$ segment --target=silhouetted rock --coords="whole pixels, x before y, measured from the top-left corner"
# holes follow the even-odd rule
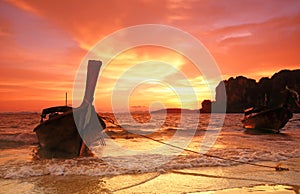
[[[239,76],[234,79],[235,78],[231,78],[227,81],[225,81],[225,85],[227,98],[227,112],[239,112],[243,111],[246,107],[250,107],[256,104],[257,98],[257,88],[258,86],[255,80],[246,78],[247,77]]]
[[[286,99],[287,97],[286,98],[287,93],[283,92],[286,86],[294,90],[298,93],[300,93],[300,70],[296,70],[292,71],[288,70],[283,70],[279,72],[274,74],[271,78],[271,86],[269,100],[269,104],[270,106],[274,106],[282,104]],[[296,107],[296,104],[293,104],[293,107],[296,112],[300,112],[300,109]]]
[[[285,90],[286,85],[291,89],[295,90],[296,92],[300,93],[300,70],[283,70],[279,72],[274,74],[271,78],[263,77],[257,82],[253,79],[251,79],[241,76],[234,78],[230,78],[224,81],[226,93],[222,91],[221,82],[216,88],[216,101],[204,100],[202,103],[202,109],[199,111],[205,112],[209,112],[212,105],[224,103],[226,99],[227,108],[226,112],[231,113],[238,113],[243,112],[244,109],[255,106],[267,105],[272,107],[281,105],[286,102],[287,97],[287,93]],[[292,109],[296,112],[300,112],[300,108],[296,106],[296,104],[291,102]]]
[[[211,112],[211,108],[212,104],[211,100],[204,100],[203,102],[202,100],[201,106],[202,104],[202,108],[200,110],[201,113],[210,113]]]

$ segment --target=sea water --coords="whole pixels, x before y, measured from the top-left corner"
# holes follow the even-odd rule
[[[107,128],[103,134],[107,145],[103,147],[96,144],[90,147],[95,153],[95,157],[82,157],[71,159],[43,159],[37,156],[38,141],[32,129],[39,123],[40,115],[36,113],[0,113],[0,183],[5,184],[20,185],[20,181],[42,177],[40,181],[49,177],[76,177],[80,176],[89,177],[89,182],[99,178],[143,174],[164,173],[176,170],[183,170],[205,168],[217,169],[221,167],[227,167],[234,168],[242,163],[276,162],[300,157],[300,115],[295,113],[293,118],[284,128],[280,134],[266,133],[251,131],[246,131],[242,127],[241,119],[243,118],[243,114],[226,114],[223,125],[217,133],[213,130],[213,125],[210,114],[199,114],[195,126],[195,115],[186,116],[183,122],[178,113],[165,115],[142,113],[131,115],[135,122],[131,119],[127,119],[128,115],[123,115],[122,125],[128,132],[107,121]],[[210,133],[215,135],[216,139],[204,152],[200,152],[201,145],[203,147],[205,137],[209,137]],[[114,121],[113,114],[100,114],[104,117]],[[177,148],[171,146],[173,145],[184,145],[180,143],[185,142],[185,147]],[[21,187],[20,192],[28,190],[29,184],[25,188]],[[156,118],[157,122],[152,123],[151,118]],[[142,135],[146,135],[152,139],[147,139]],[[171,143],[167,146],[161,142]],[[143,124],[137,126],[137,122]],[[182,121],[185,125],[179,125]],[[207,128],[211,124],[212,128]],[[179,135],[175,133],[180,131]]]

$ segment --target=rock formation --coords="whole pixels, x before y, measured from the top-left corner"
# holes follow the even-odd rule
[[[200,112],[210,112],[211,106],[215,104],[221,103],[227,100],[227,108],[226,112],[231,113],[238,113],[243,112],[244,109],[255,106],[267,105],[268,106],[278,106],[282,104],[286,101],[287,97],[287,92],[285,92],[285,87],[287,86],[300,94],[300,70],[283,70],[279,72],[274,74],[271,78],[263,77],[257,82],[253,79],[251,79],[241,76],[234,78],[230,78],[224,81],[226,92],[226,96],[225,93],[221,91],[220,83],[216,88],[216,101],[204,100],[201,107]],[[300,112],[300,109],[295,103],[291,102],[292,109],[296,112]]]

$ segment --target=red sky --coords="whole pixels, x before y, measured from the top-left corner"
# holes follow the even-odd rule
[[[134,1],[112,0],[108,1],[48,0],[8,0],[0,2],[0,93],[0,111],[39,111],[44,107],[64,104],[64,95],[67,90],[71,99],[75,74],[81,61],[90,49],[100,40],[107,35],[123,28],[141,24],[162,24],[174,26],[193,35],[205,45],[215,59],[224,79],[234,76],[241,75],[257,79],[263,76],[269,76],[282,69],[298,69],[300,65],[300,0],[245,0],[241,1],[231,0],[144,0]],[[187,75],[197,94],[200,103],[204,98],[210,98],[202,76],[195,71],[190,63],[182,56],[163,49],[144,48],[132,50],[124,53],[117,59],[110,64],[110,68],[104,70],[99,80],[95,97],[98,111],[110,111],[110,96],[115,81],[122,71],[136,60],[158,59],[172,64]],[[164,86],[149,86],[152,84],[139,87],[141,91],[135,90],[130,104],[135,107],[148,106],[154,101],[163,101],[165,106],[173,107],[178,105],[176,97],[173,93],[166,93],[169,89]]]

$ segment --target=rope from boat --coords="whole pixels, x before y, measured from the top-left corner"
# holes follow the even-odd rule
[[[279,166],[271,166],[260,164],[259,164],[248,162],[241,161],[227,158],[225,158],[218,156],[205,153],[202,153],[202,155],[209,157],[215,158],[223,160],[225,160],[238,163],[251,165],[254,166],[269,168],[274,169],[277,171],[282,171],[286,170],[286,171],[290,170],[288,168],[284,168]],[[146,135],[138,134],[139,135],[143,137],[151,140],[162,144],[167,145],[170,147],[171,147],[185,151],[192,153],[199,154],[199,152],[190,149],[184,148],[182,148],[178,146],[161,141],[147,136]]]
[[[202,153],[202,155],[213,158],[234,162],[242,164],[245,164],[254,166],[267,168],[274,169],[277,171],[286,171],[290,170],[288,168],[280,167],[279,165],[275,166],[272,166],[260,164],[248,162],[236,160],[234,159],[225,158],[218,156],[205,153]],[[186,148],[184,148],[168,143],[152,138],[142,134],[135,134],[144,138],[149,139],[153,141],[157,142],[161,144],[167,145],[167,146],[175,148],[180,150],[185,151],[196,154],[200,154],[199,152]],[[102,117],[101,115],[101,118],[114,125],[120,128],[124,129],[123,127],[115,123],[112,119],[107,119],[106,117]]]
[[[185,172],[177,170],[172,170],[171,172],[173,173],[185,175],[198,176],[200,176],[210,178],[218,178],[229,179],[238,180],[253,181],[263,183],[267,182],[268,183],[279,184],[277,183],[276,182],[267,180],[259,179],[246,178],[238,177],[225,176],[215,175],[200,173],[189,172]]]
[[[147,179],[135,184],[123,187],[112,191],[110,192],[115,192],[131,188],[137,186],[138,186],[145,183],[150,181],[156,178],[161,175],[160,173],[156,173],[155,175],[149,178],[147,178]]]

